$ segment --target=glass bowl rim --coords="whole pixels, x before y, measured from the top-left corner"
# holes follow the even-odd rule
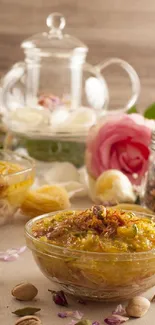
[[[54,245],[49,243],[43,242],[43,243],[46,247],[50,247],[59,250],[64,254],[68,253],[76,253],[81,255],[84,254],[90,257],[103,257],[107,256],[112,257],[118,257],[118,261],[120,256],[125,258],[125,260],[129,258],[130,257],[136,257],[138,260],[138,257],[143,256],[145,259],[145,256],[151,255],[155,255],[155,248],[151,250],[147,251],[137,252],[109,252],[96,252],[80,250],[73,249],[62,246]],[[42,219],[47,218],[50,216],[55,215],[61,212],[74,211],[81,211],[81,209],[80,208],[76,208],[74,209],[69,209],[61,210],[44,214],[33,218],[28,221],[25,225],[24,229],[25,231],[25,235],[35,242],[40,243],[39,239],[34,237],[30,232],[30,228],[37,220],[41,220]],[[123,209],[121,210],[127,212],[132,212],[139,215],[146,217],[153,218],[155,219],[155,215],[131,210],[127,210]],[[51,256],[53,255],[47,253],[43,252],[42,254],[45,255]],[[84,209],[85,210],[88,208]]]
[[[89,129],[85,131],[81,131],[73,132],[73,130],[71,131],[52,131],[48,132],[48,128],[46,128],[46,132],[38,132],[38,130],[29,130],[29,131],[28,135],[24,130],[23,132],[21,131],[15,130],[10,128],[10,133],[16,136],[20,136],[29,140],[42,141],[59,141],[66,142],[64,141],[73,142],[85,143],[88,135]],[[93,124],[90,128],[94,126]]]
[[[10,176],[10,177],[16,175],[21,175],[26,172],[30,172],[30,171],[34,170],[35,166],[35,162],[34,159],[28,156],[24,156],[11,150],[7,149],[0,149],[0,155],[1,153],[4,154],[2,153],[6,154],[5,153],[9,155],[9,156],[13,158],[14,157],[18,157],[24,160],[29,162],[30,164],[31,165],[27,167],[23,167],[25,168],[19,171],[4,175],[0,175],[1,179],[2,177],[4,178]],[[7,161],[7,159],[5,160],[4,158],[4,161]],[[1,158],[0,161],[3,161]],[[19,164],[20,166],[20,163]]]

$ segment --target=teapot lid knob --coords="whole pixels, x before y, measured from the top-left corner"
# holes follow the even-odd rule
[[[63,15],[60,13],[59,13],[56,12],[51,14],[47,17],[46,22],[47,26],[50,28],[50,32],[53,33],[53,32],[57,32],[61,33],[61,32],[64,28],[66,24],[66,21]]]

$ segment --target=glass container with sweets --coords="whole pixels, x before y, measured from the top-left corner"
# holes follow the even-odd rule
[[[22,43],[25,55],[25,61],[15,64],[2,80],[2,101],[5,112],[5,120],[9,130],[9,141],[5,141],[9,148],[14,149],[21,147],[26,149],[29,155],[38,160],[45,161],[67,161],[72,163],[78,167],[82,166],[84,162],[85,144],[86,137],[89,129],[105,113],[108,108],[109,97],[108,88],[101,72],[105,68],[112,64],[117,64],[128,73],[132,87],[132,96],[123,110],[124,111],[134,105],[139,94],[139,79],[134,69],[125,61],[115,58],[106,61],[94,67],[89,64],[85,63],[86,56],[88,49],[86,45],[76,38],[64,33],[65,19],[60,13],[53,13],[47,19],[47,25],[50,31],[35,35]]]

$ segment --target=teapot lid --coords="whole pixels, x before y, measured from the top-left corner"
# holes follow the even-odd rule
[[[21,45],[22,48],[26,50],[34,49],[38,49],[38,53],[43,54],[43,56],[47,56],[52,54],[55,56],[71,56],[74,50],[75,53],[75,49],[79,54],[83,55],[87,53],[88,49],[86,45],[84,44],[78,39],[70,35],[62,33],[66,24],[66,21],[62,14],[58,13],[52,13],[47,17],[46,22],[46,23],[49,28],[49,32],[45,32],[38,34],[35,35],[24,41]]]

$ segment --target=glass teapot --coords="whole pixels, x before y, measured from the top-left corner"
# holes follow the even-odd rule
[[[40,157],[41,148],[43,148],[43,152],[48,152],[50,157],[53,152],[58,154],[56,159],[61,159],[62,144],[71,142],[75,152],[79,151],[79,147],[76,148],[75,143],[82,143],[84,149],[85,138],[89,129],[102,115],[114,112],[109,110],[109,93],[107,85],[102,73],[104,69],[113,64],[117,64],[127,72],[131,82],[132,90],[132,95],[126,106],[116,112],[124,112],[134,105],[139,95],[140,87],[139,79],[134,69],[126,62],[117,58],[112,58],[103,62],[96,66],[93,66],[85,62],[88,49],[86,45],[76,38],[64,33],[65,19],[60,13],[54,13],[49,15],[46,21],[50,31],[35,35],[23,42],[21,46],[25,54],[25,61],[16,63],[8,73],[4,77],[2,81],[1,103],[5,112],[4,119],[10,131],[15,134],[29,140],[29,144],[35,141],[35,147],[38,139],[39,140],[36,158]],[[54,139],[54,147],[46,147],[47,141]],[[29,154],[34,155],[34,147],[32,144]]]
[[[86,55],[89,49],[81,41],[69,35],[63,33],[66,22],[64,17],[58,13],[54,13],[49,15],[46,21],[50,31],[35,35],[23,42],[21,46],[24,50],[25,54],[25,62],[20,62],[14,65],[13,67],[3,79],[2,102],[4,107],[8,110],[12,108],[25,107],[35,108],[38,104],[44,104],[48,106],[48,96],[51,96],[51,108],[65,104],[67,105],[70,111],[75,110],[83,105],[90,107],[96,110],[96,114],[103,115],[108,108],[109,98],[109,94],[107,86],[102,74],[103,70],[112,64],[120,65],[128,74],[131,81],[132,89],[132,96],[123,110],[127,110],[133,106],[137,100],[139,94],[140,86],[139,79],[134,69],[126,62],[117,58],[111,58],[94,67],[89,64],[85,63]]]

